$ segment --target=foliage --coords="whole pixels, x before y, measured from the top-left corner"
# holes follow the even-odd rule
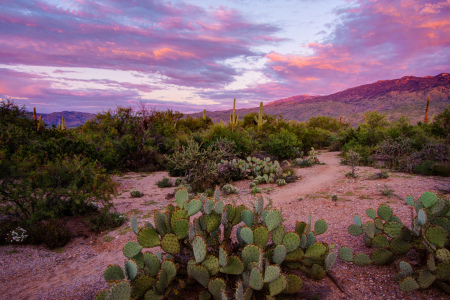
[[[225,139],[221,139],[216,141],[206,148],[207,149],[201,147],[203,146],[192,139],[188,141],[187,147],[182,146],[180,150],[175,151],[173,155],[168,158],[170,171],[171,174],[179,174],[186,175],[186,181],[191,184],[194,191],[203,191],[208,188],[212,188],[218,183],[221,176],[218,165],[221,159],[228,159],[233,158],[233,143]]]
[[[96,164],[91,162],[86,158],[76,157],[58,157],[53,161],[40,162],[34,157],[29,157],[25,161],[19,154],[15,154],[8,160],[3,160],[0,164],[0,212],[10,214],[17,214],[21,220],[31,222],[70,215],[84,214],[93,210],[91,202],[95,201],[104,204],[108,203],[112,196],[116,191],[117,183],[113,182],[111,177],[105,174],[103,170]]]
[[[395,276],[402,291],[411,291],[419,289],[426,289],[434,283],[446,292],[450,294],[450,275],[449,271],[450,261],[449,241],[450,227],[450,201],[442,196],[438,196],[430,192],[425,192],[419,199],[414,200],[412,196],[407,197],[406,202],[411,208],[411,229],[404,225],[404,222],[394,215],[392,209],[386,204],[380,205],[376,211],[370,207],[365,213],[371,220],[364,224],[359,216],[355,215],[354,220],[355,224],[350,225],[348,232],[352,235],[357,236],[362,235],[364,243],[367,247],[376,247],[369,256],[363,253],[353,255],[351,248],[343,247],[339,249],[339,257],[343,260],[352,262],[359,266],[365,266],[369,264],[381,265],[390,264],[400,257],[405,257],[413,248],[419,257],[416,261],[421,263],[419,270],[414,271],[412,266],[404,260],[400,262],[400,273]]]
[[[384,196],[388,197],[389,199],[393,196],[395,191],[385,184],[383,184],[383,186],[379,188],[379,192]]]
[[[264,144],[263,149],[272,155],[281,159],[295,158],[299,154],[302,144],[298,139],[295,134],[285,129],[284,128],[281,132],[269,135]]]
[[[130,192],[130,196],[133,198],[139,198],[143,196],[143,194],[138,190],[131,190]]]
[[[88,221],[90,225],[92,231],[99,232],[116,228],[122,225],[126,220],[126,218],[124,214],[119,213],[115,211],[110,212],[110,205],[104,207],[97,212],[88,217]]]
[[[222,188],[223,193],[226,195],[234,194],[238,194],[239,193],[237,187],[234,186],[230,184],[225,184]]]
[[[187,190],[180,189],[175,196],[176,205],[168,205],[165,212],[154,211],[154,224],[149,223],[144,227],[138,229],[136,217],[132,216],[131,223],[134,232],[137,236],[137,242],[131,241],[124,245],[123,252],[126,257],[123,270],[119,265],[109,265],[104,272],[104,279],[110,283],[110,288],[97,293],[96,299],[115,298],[120,295],[125,299],[171,299],[182,296],[186,288],[191,293],[198,293],[201,299],[245,299],[271,297],[282,294],[296,294],[302,287],[302,281],[299,276],[289,273],[288,269],[299,269],[310,277],[316,279],[323,279],[335,262],[336,254],[330,250],[327,244],[317,241],[316,236],[323,233],[328,229],[325,220],[317,220],[313,226],[310,222],[296,222],[295,231],[287,232],[280,212],[269,205],[265,206],[262,197],[258,198],[251,209],[244,206],[225,205],[220,198],[220,191],[216,189],[215,198],[196,198],[189,200]],[[164,253],[143,252],[143,248],[151,248],[161,246]],[[237,225],[237,242],[231,239],[231,235]],[[190,217],[200,212],[200,216],[192,221]]]
[[[167,177],[163,177],[163,179],[157,182],[157,186],[160,188],[163,188],[170,187],[174,186],[174,182],[170,180],[171,179]]]
[[[350,175],[351,177],[355,178],[357,177],[356,173],[357,167],[361,158],[361,156],[356,152],[352,150],[350,150],[346,155],[345,159],[345,163],[350,166],[351,170]]]

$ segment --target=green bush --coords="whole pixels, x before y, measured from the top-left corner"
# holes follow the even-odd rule
[[[283,129],[280,133],[274,134],[270,134],[266,140],[263,144],[263,150],[276,157],[280,159],[285,159],[294,158],[299,155],[302,145],[300,141],[298,140],[296,134],[292,133],[285,129]]]
[[[94,201],[104,204],[108,203],[116,192],[117,184],[96,164],[91,162],[86,158],[78,157],[58,157],[54,160],[43,163],[36,161],[34,157],[29,157],[25,160],[17,154],[12,156],[12,160],[4,160],[0,162],[0,214],[15,214],[22,220],[32,223],[36,221],[65,216],[85,214],[95,210],[90,203]]]
[[[92,231],[98,232],[102,231],[109,230],[116,228],[120,226],[127,220],[124,214],[119,213],[115,211],[111,212],[110,210],[110,206],[104,206],[99,212],[95,213],[88,217],[88,221],[90,225]]]
[[[165,188],[174,186],[174,182],[170,180],[171,179],[167,177],[163,177],[163,179],[157,182],[157,186],[160,188]]]

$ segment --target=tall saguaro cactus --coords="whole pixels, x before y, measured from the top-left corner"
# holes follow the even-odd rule
[[[429,120],[428,118],[429,104],[430,100],[430,96],[429,95],[427,102],[425,114],[424,120],[424,124],[427,124]]]
[[[61,131],[64,131],[66,128],[64,116],[63,115],[61,121],[58,121],[57,129]]]
[[[268,121],[264,120],[263,119],[263,103],[261,100],[259,111],[258,117],[255,116],[255,120],[257,123],[258,130],[262,128],[263,124],[264,124]]]
[[[238,121],[239,116],[240,115],[235,113],[235,109],[236,99],[234,99],[233,108],[232,114],[230,114],[230,121],[229,123],[231,127],[232,131],[234,131],[234,130],[238,124],[239,120]]]
[[[206,114],[206,109],[204,109],[203,114],[203,119],[205,122],[207,117]]]

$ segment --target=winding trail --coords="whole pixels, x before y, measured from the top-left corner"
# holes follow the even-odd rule
[[[323,188],[336,187],[341,185],[338,181],[342,180],[342,173],[348,171],[348,167],[340,165],[340,159],[337,155],[341,152],[326,152],[320,154],[318,158],[321,163],[325,165],[316,165],[311,168],[296,169],[296,175],[302,178],[293,184],[289,184],[280,189],[276,189],[270,196],[274,199],[274,203],[277,207],[282,206],[293,201],[293,200],[297,201],[299,197],[304,198],[306,195],[314,193]]]

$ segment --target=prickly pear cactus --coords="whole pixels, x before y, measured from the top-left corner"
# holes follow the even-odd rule
[[[169,299],[180,298],[184,289],[192,284],[199,289],[199,299],[226,299],[231,295],[235,295],[236,299],[270,299],[281,294],[293,294],[299,291],[303,284],[300,277],[289,273],[289,269],[299,269],[314,279],[322,279],[333,265],[337,256],[326,244],[317,241],[315,237],[327,231],[327,223],[323,220],[318,220],[312,226],[311,221],[297,223],[295,231],[287,232],[283,222],[282,214],[270,204],[265,205],[262,197],[257,198],[251,208],[222,203],[219,188],[212,198],[195,198],[190,201],[187,191],[181,188],[175,196],[175,205],[168,205],[165,212],[154,211],[154,224],[150,223],[138,229],[136,217],[131,216],[133,232],[137,235],[137,242],[131,241],[125,244],[123,251],[126,258],[123,269],[117,265],[109,265],[104,272],[105,280],[111,284],[111,288],[98,293],[95,299]],[[153,254],[145,248],[161,247],[164,252]],[[228,280],[233,280],[235,289],[227,292]],[[231,234],[237,226],[235,241]],[[187,275],[190,284],[185,284]]]
[[[393,212],[389,206],[384,204],[380,205],[377,210],[369,209],[365,212],[370,220],[364,224],[358,214],[354,218],[354,224],[349,226],[348,231],[351,235],[357,236],[361,235],[366,246],[376,248],[369,256],[362,253],[354,255],[350,249],[346,247],[339,248],[339,256],[342,260],[354,263],[359,266],[365,266],[372,263],[379,265],[390,264],[400,257],[405,255],[413,248],[420,256],[428,256],[427,263],[420,270],[414,271],[411,265],[403,260],[399,264],[400,271],[395,278],[399,283],[399,287],[404,291],[411,291],[427,288],[434,283],[444,291],[450,294],[450,244],[449,240],[450,230],[450,201],[443,196],[438,196],[431,192],[426,192],[416,200],[411,196],[406,197],[406,203],[411,207],[411,217],[410,226],[406,226]]]

